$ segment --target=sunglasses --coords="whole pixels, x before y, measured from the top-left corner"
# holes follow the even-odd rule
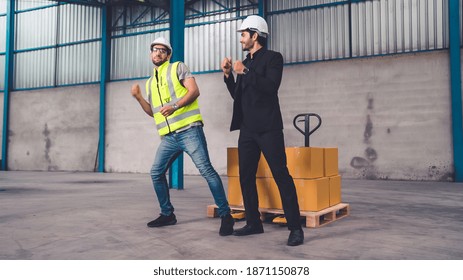
[[[167,54],[168,52],[168,50],[164,48],[159,48],[153,47],[151,50],[151,52],[158,52],[162,54]]]

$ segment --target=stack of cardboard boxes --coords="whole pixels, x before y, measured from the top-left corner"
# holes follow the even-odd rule
[[[296,186],[300,211],[311,211],[316,212],[337,204],[341,203],[341,177],[338,173],[338,148],[309,147],[286,147],[287,162],[287,166]],[[257,187],[259,199],[259,208],[264,209],[277,209],[281,210],[282,206],[278,188],[267,163],[264,156],[261,154],[257,174]],[[243,206],[243,202],[239,179],[238,148],[227,148],[227,154],[228,196],[230,206]]]

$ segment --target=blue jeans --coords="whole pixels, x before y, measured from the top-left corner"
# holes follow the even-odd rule
[[[202,176],[206,179],[214,199],[215,203],[218,207],[218,213],[221,218],[230,212],[230,210],[221,179],[211,164],[208,153],[206,140],[202,126],[194,126],[186,130],[178,133],[173,133],[163,136],[160,144],[157,150],[154,162],[151,169],[151,176],[153,184],[160,206],[162,215],[169,215],[175,211],[170,199],[168,183],[166,177],[166,172],[170,165],[181,152],[186,152],[190,157]]]

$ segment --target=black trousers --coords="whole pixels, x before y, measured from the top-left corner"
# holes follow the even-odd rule
[[[240,181],[245,211],[247,225],[252,225],[261,223],[260,218],[260,213],[258,209],[258,198],[256,182],[256,174],[261,151],[265,157],[268,163],[279,190],[288,227],[290,230],[301,229],[299,206],[295,187],[293,179],[289,173],[287,167],[287,162],[285,150],[283,130],[274,130],[261,133],[257,133],[241,130],[238,143]]]

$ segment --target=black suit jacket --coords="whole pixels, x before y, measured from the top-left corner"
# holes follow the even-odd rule
[[[251,70],[245,75],[237,75],[236,83],[232,72],[229,77],[224,79],[228,90],[231,96],[234,100],[233,109],[233,115],[230,130],[245,129],[254,132],[263,132],[278,129],[283,129],[283,125],[278,96],[278,90],[281,83],[283,68],[283,58],[281,53],[262,48],[254,53],[252,62],[249,54],[243,62]]]

